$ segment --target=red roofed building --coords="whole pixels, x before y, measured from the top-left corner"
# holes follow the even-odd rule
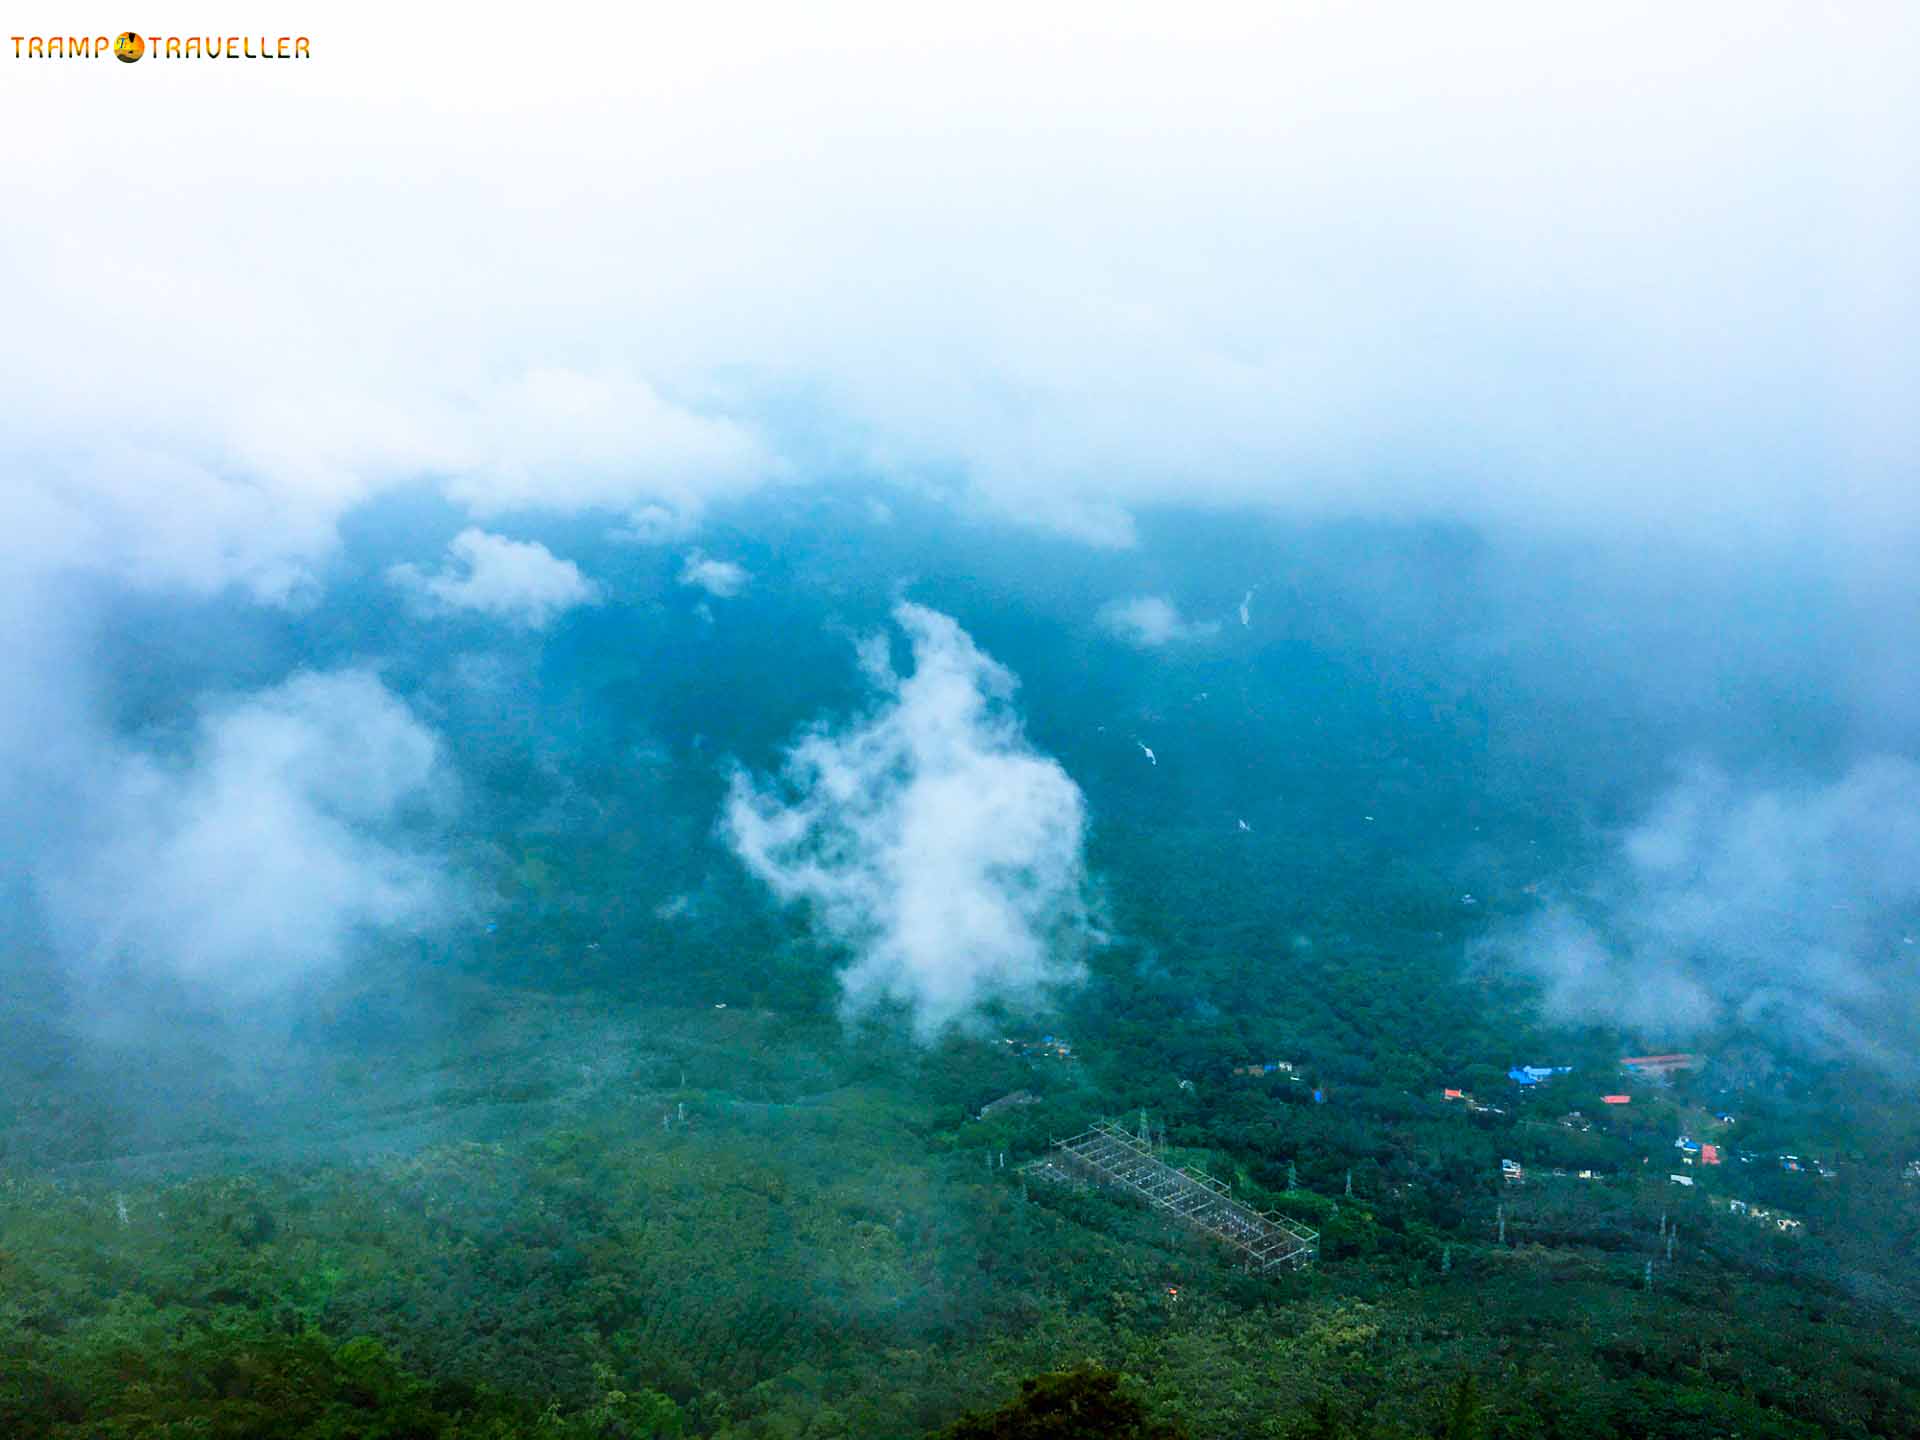
[[[1701,1147],[1701,1162],[1705,1165],[1721,1165],[1720,1151],[1716,1145],[1703,1143]]]
[[[1630,1103],[1632,1097],[1622,1094],[1605,1095],[1601,1097],[1603,1103],[1610,1105],[1624,1105]]]

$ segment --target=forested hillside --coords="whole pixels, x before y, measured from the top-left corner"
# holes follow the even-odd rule
[[[1525,990],[1450,966],[1442,941],[1468,922],[1401,893],[1371,878],[1347,899],[1219,881],[1215,927],[1171,923],[1182,871],[1177,832],[1151,849],[1167,890],[1114,905],[1123,940],[1093,954],[1090,980],[1045,1025],[1071,1038],[1071,1057],[1005,1042],[1039,1035],[1018,1016],[921,1048],[883,1016],[849,1026],[794,949],[688,958],[652,998],[623,996],[590,964],[568,996],[534,987],[509,953],[500,978],[447,976],[434,996],[459,1025],[405,1027],[308,1076],[328,1114],[243,1133],[231,1124],[112,1163],[116,1142],[17,1104],[0,1223],[0,1427],[10,1434],[919,1436],[1006,1400],[1024,1377],[1093,1362],[1119,1371],[1154,1415],[1198,1435],[1905,1435],[1920,1414],[1910,1238],[1920,1209],[1894,1162],[1908,1136],[1834,1118],[1871,1114],[1872,1077],[1844,1067],[1740,1094],[1737,1148],[1829,1155],[1834,1178],[1753,1160],[1672,1185],[1673,1135],[1704,1109],[1736,1103],[1712,1069],[1667,1087],[1621,1079],[1619,1035],[1555,1031],[1528,1019]],[[1302,1273],[1250,1278],[1204,1241],[1118,1199],[1024,1184],[1017,1167],[1097,1116],[1145,1114],[1170,1155],[1321,1231],[1320,1263]],[[541,953],[539,906],[559,903],[564,869],[542,874],[523,859],[502,867],[503,933]],[[1504,1071],[1521,1058],[1571,1064],[1571,1073],[1523,1090]],[[1802,1220],[1793,1234],[1723,1209],[1732,1196]],[[374,1014],[397,997],[371,980],[341,1011]],[[982,1104],[1018,1088],[1041,1101],[973,1119]],[[1598,1095],[1625,1085],[1635,1103],[1611,1115]],[[1501,1159],[1525,1166],[1525,1184],[1502,1184]],[[1235,1074],[1272,1058],[1299,1070]]]

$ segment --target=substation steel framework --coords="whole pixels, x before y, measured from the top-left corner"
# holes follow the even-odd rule
[[[1273,1211],[1259,1212],[1231,1197],[1228,1185],[1190,1166],[1174,1167],[1157,1157],[1150,1143],[1110,1120],[1100,1120],[1082,1134],[1055,1142],[1048,1155],[1020,1168],[1035,1178],[1073,1184],[1093,1184],[1134,1197],[1225,1244],[1249,1270],[1258,1273],[1308,1265],[1317,1258],[1319,1234]]]

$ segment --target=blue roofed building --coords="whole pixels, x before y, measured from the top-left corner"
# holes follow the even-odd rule
[[[1518,1066],[1508,1070],[1508,1078],[1521,1085],[1532,1085],[1541,1083],[1557,1075],[1571,1073],[1571,1066]]]

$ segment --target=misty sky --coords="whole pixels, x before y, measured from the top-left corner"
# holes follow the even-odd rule
[[[329,546],[334,518],[375,487],[431,473],[480,516],[589,507],[690,512],[710,497],[857,469],[1113,545],[1139,505],[1238,502],[1342,511],[1431,511],[1536,526],[1860,552],[1914,540],[1920,346],[1920,16],[1895,4],[1598,7],[1203,6],[1172,17],[1103,6],[708,10],[556,7],[538,20],[463,9],[458,43],[435,14],[349,3],[306,18],[316,55],[307,65],[12,67],[1,101],[10,132],[36,136],[10,166],[0,263],[14,280],[5,366],[10,461],[36,478],[15,501],[9,548],[109,565],[141,581],[281,589]],[[148,29],[259,28],[258,7],[158,5]]]
[[[0,120],[17,137],[0,188],[7,317],[0,343],[0,642],[10,657],[0,725],[0,797],[19,820],[2,858],[77,957],[133,942],[162,967],[245,989],[256,954],[323,967],[365,926],[425,923],[451,905],[438,849],[396,836],[410,805],[452,805],[433,724],[382,679],[378,652],[295,675],[218,674],[177,707],[168,744],[114,715],[105,646],[132,614],[217,603],[309,614],[355,560],[342,536],[382,497],[429,487],[461,516],[455,535],[388,536],[385,603],[423,628],[489,624],[534,640],[618,597],[544,528],[560,522],[668,556],[692,626],[752,600],[760,578],[709,533],[715,515],[795,491],[895,494],[972,524],[1138,558],[1138,578],[1085,601],[1085,616],[1140,653],[1175,658],[1250,627],[1230,601],[1202,614],[1156,571],[1147,518],[1163,513],[1446,523],[1488,536],[1509,555],[1603,553],[1595,588],[1548,563],[1506,594],[1520,616],[1542,582],[1569,628],[1488,643],[1618,656],[1687,604],[1696,574],[1819,599],[1834,699],[1863,736],[1857,766],[1912,748],[1920,685],[1920,11],[1905,3],[1645,5],[998,6],[400,8],[342,3],[279,16],[212,1],[144,7],[145,33],[308,33],[315,58],[300,64],[8,62]],[[1080,872],[1078,790],[1006,720],[969,762],[1035,782],[1048,880],[1035,914],[1068,905]],[[258,829],[259,887],[191,950],[124,938],[236,883],[223,815]],[[108,12],[62,5],[13,28],[114,33]],[[961,653],[991,694],[992,660],[918,618],[920,657]],[[896,997],[925,967],[907,938],[865,980]],[[301,875],[320,875],[290,948],[273,895]],[[754,864],[775,887],[807,888],[765,838]],[[1870,804],[1835,822],[1855,848],[1880,820]],[[897,680],[895,725],[912,732],[919,679]],[[899,895],[859,910],[867,930],[897,925]],[[812,752],[823,768],[863,741],[857,728]],[[734,823],[781,814],[745,791]]]

